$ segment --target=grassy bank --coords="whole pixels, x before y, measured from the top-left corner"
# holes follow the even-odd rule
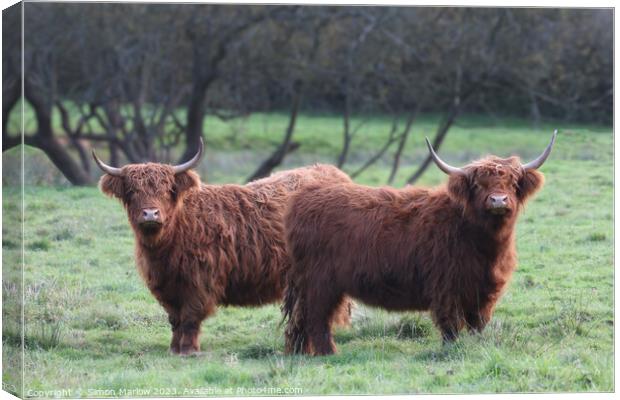
[[[465,334],[453,347],[441,348],[439,334],[426,314],[386,312],[361,306],[356,312],[352,329],[338,331],[335,338],[341,353],[330,358],[284,357],[281,315],[276,305],[257,309],[224,308],[203,324],[202,345],[204,356],[180,359],[167,353],[170,334],[165,314],[139,279],[133,263],[133,238],[122,206],[93,188],[30,186],[25,187],[25,277],[26,319],[25,394],[37,395],[47,390],[69,389],[77,396],[150,395],[271,394],[257,392],[258,388],[298,389],[304,394],[369,393],[442,393],[564,391],[613,391],[613,156],[611,131],[600,128],[579,126],[561,129],[554,153],[542,169],[547,181],[545,188],[527,207],[518,224],[519,267],[488,328],[479,336]],[[450,133],[440,154],[457,165],[487,153],[533,157],[543,149],[550,137],[552,124],[535,131],[519,120],[497,125],[473,118],[457,125]],[[250,172],[250,162],[227,168],[239,154],[267,152],[282,134],[286,116],[272,115],[266,123],[261,116],[233,125],[213,121],[206,133],[212,157],[207,157],[201,171],[212,182],[242,181]],[[296,138],[302,143],[298,153],[287,161],[286,167],[317,160],[332,161],[340,146],[340,120],[327,116],[302,116]],[[355,139],[356,150],[348,170],[354,170],[382,141],[390,121],[377,117],[368,122]],[[435,120],[429,116],[414,127],[396,184],[401,185],[425,153],[423,135],[433,131]],[[3,249],[5,259],[19,253],[20,243],[10,235],[21,189],[14,187],[3,188],[5,214]],[[5,364],[20,353],[18,327],[8,324],[3,334]],[[383,184],[390,171],[387,158],[359,177],[358,182],[376,185]],[[445,181],[445,177],[432,166],[419,184],[430,185]],[[5,283],[5,305],[11,294]],[[240,132],[234,140],[229,137],[237,128]],[[96,390],[113,389],[105,394]]]

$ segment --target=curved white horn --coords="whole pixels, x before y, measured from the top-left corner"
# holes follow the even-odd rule
[[[102,170],[106,173],[113,176],[121,176],[121,170],[120,168],[112,167],[106,164],[97,157],[95,153],[94,148],[92,151],[92,155],[96,163],[99,167]]]
[[[444,172],[449,175],[454,174],[465,174],[464,170],[460,168],[454,167],[448,164],[439,158],[439,157],[435,152],[427,136],[426,138],[426,142],[430,153],[433,160],[438,167]]]
[[[184,172],[196,166],[199,162],[203,154],[204,144],[201,136],[199,139],[199,147],[198,151],[194,157],[188,161],[184,163],[179,165],[173,166],[174,172],[176,174]]]
[[[557,134],[557,128],[553,134],[550,142],[546,148],[543,153],[534,160],[526,164],[521,165],[526,170],[538,169],[541,165],[542,166],[550,154],[556,138]]]

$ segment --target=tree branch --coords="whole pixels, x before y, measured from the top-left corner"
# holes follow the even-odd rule
[[[396,133],[397,125],[396,121],[397,117],[395,117],[389,136],[387,140],[380,150],[374,155],[361,167],[350,175],[351,178],[355,178],[381,158],[389,148],[397,139],[398,141],[399,135],[394,134]]]
[[[402,131],[397,149],[394,156],[392,167],[388,180],[388,184],[392,184],[398,170],[400,163],[400,159],[403,151],[412,126],[415,119],[417,115],[417,107],[410,113],[403,132]]]
[[[299,143],[291,143],[291,141],[294,131],[296,125],[297,117],[302,96],[303,84],[297,83],[298,88],[295,91],[293,102],[289,119],[289,123],[282,141],[278,148],[274,151],[270,157],[265,160],[247,180],[247,182],[262,178],[270,174],[273,169],[279,165],[280,165],[286,155],[299,147]]]

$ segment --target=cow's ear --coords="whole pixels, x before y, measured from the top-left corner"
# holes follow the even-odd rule
[[[100,178],[99,185],[100,190],[107,195],[121,199],[123,198],[124,192],[124,186],[122,177],[114,176],[106,174]]]
[[[448,183],[448,190],[450,194],[453,199],[459,202],[464,202],[468,200],[470,196],[471,187],[469,174],[463,175],[455,175],[450,176]]]
[[[517,194],[520,201],[525,201],[528,197],[532,195],[539,190],[543,186],[544,182],[544,175],[536,170],[529,170],[524,172],[520,179],[518,183]]]
[[[200,186],[200,179],[197,173],[191,170],[184,172],[175,175],[175,179],[176,191],[179,194],[189,189]]]

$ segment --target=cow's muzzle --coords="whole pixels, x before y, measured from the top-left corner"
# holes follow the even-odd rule
[[[489,212],[495,215],[505,215],[509,211],[508,202],[508,195],[490,195],[487,201],[487,205]]]
[[[141,228],[151,229],[155,229],[159,228],[162,224],[161,215],[159,209],[150,208],[152,209],[143,209],[140,217],[139,224]]]

